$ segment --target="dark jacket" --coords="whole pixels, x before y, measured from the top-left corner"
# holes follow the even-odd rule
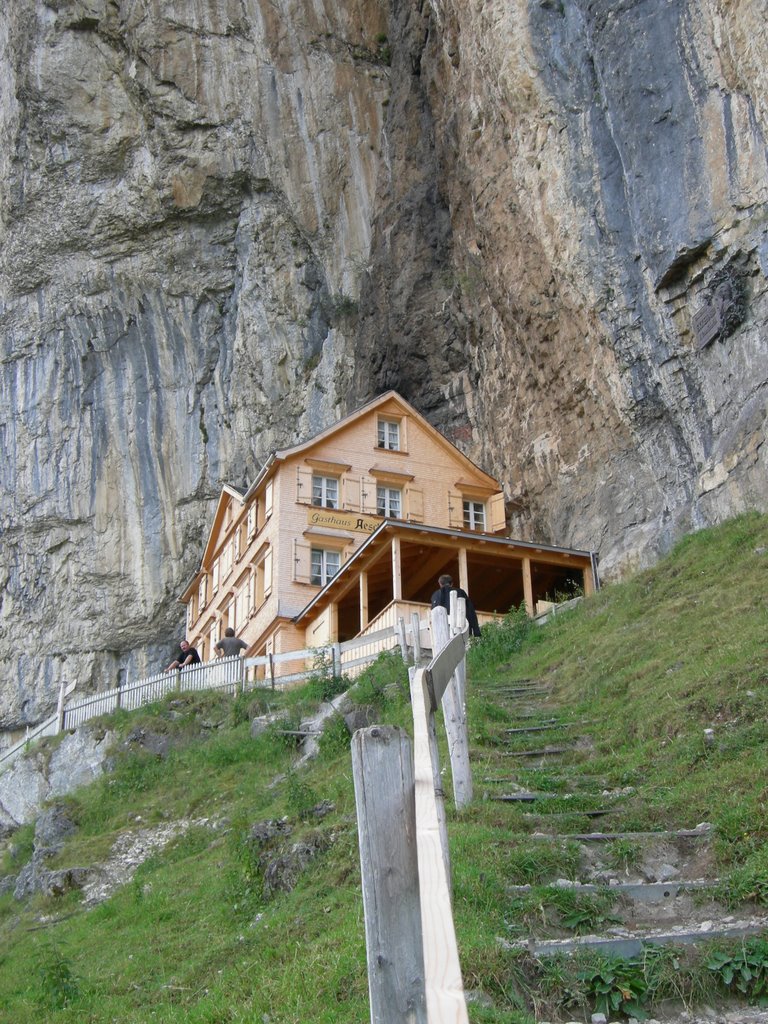
[[[466,609],[466,616],[470,631],[472,636],[479,637],[481,633],[476,611],[474,606],[471,600],[462,588],[453,586],[443,586],[433,593],[431,599],[431,607],[434,608],[440,606],[444,607],[449,614],[450,612],[450,592],[454,590],[459,598],[464,598]]]

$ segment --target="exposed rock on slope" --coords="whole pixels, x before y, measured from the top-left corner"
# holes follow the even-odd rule
[[[53,706],[60,678],[102,687],[159,665],[179,619],[175,596],[196,565],[211,503],[222,482],[244,485],[271,447],[307,436],[383,387],[396,387],[469,454],[504,480],[514,534],[597,549],[605,570],[651,559],[683,531],[768,499],[765,434],[768,346],[766,335],[768,58],[763,5],[754,0],[402,0],[319,4],[258,0],[19,0],[0,11],[0,583],[0,726],[16,729]]]

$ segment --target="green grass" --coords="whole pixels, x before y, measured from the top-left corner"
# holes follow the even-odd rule
[[[541,629],[514,612],[470,651],[468,712],[476,798],[462,815],[448,809],[456,925],[466,989],[483,997],[469,1006],[472,1024],[526,1024],[594,1007],[601,985],[612,999],[615,978],[645,1000],[681,996],[704,1001],[722,992],[733,950],[710,955],[720,973],[691,951],[614,965],[598,958],[535,962],[504,944],[537,920],[573,933],[610,919],[613,908],[604,894],[577,894],[553,884],[578,877],[578,843],[540,843],[528,836],[547,816],[526,817],[531,808],[482,799],[507,790],[483,779],[515,775],[519,785],[555,795],[545,804],[564,813],[562,831],[579,831],[570,812],[593,805],[602,789],[623,791],[610,827],[636,831],[713,823],[720,899],[730,907],[747,900],[768,903],[768,758],[768,603],[766,598],[768,518],[751,514],[686,538],[660,565],[603,591]],[[320,757],[308,767],[296,769],[296,741],[272,727],[254,741],[248,731],[252,715],[282,708],[289,728],[340,684],[320,671],[309,686],[284,694],[263,693],[236,698],[183,694],[132,714],[121,713],[108,720],[118,734],[113,772],[66,799],[78,828],[52,863],[69,867],[102,861],[121,832],[186,819],[194,824],[142,864],[133,879],[99,907],[84,908],[77,894],[17,903],[10,894],[0,895],[0,1021],[192,1024],[326,1022],[357,1024],[369,1018],[364,931],[349,743],[339,719],[322,740]],[[553,689],[546,714],[583,723],[592,747],[562,766],[531,767],[500,756],[531,741],[502,733],[514,718],[499,693],[523,678],[541,681]],[[293,831],[285,843],[314,842],[317,851],[292,892],[264,896],[262,848],[249,837],[254,823],[285,818]],[[380,660],[356,687],[356,700],[374,709],[380,721],[408,727],[407,674],[396,656]],[[24,828],[0,850],[0,874],[14,875],[31,855],[32,829]],[[633,866],[641,854],[637,844],[625,840],[604,851],[619,871]],[[128,741],[138,730],[163,736],[169,748],[161,758]],[[312,811],[321,800],[335,805],[321,820]],[[535,742],[552,743],[556,734],[541,733]],[[706,744],[703,730],[714,729],[714,743]],[[527,896],[510,888],[531,885]]]

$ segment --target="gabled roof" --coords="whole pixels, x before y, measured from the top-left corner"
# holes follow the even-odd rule
[[[212,560],[220,534],[221,526],[225,511],[230,499],[234,498],[241,506],[245,501],[244,495],[231,486],[225,484],[222,489],[214,515],[201,562],[201,566],[206,566]]]
[[[245,501],[251,496],[271,473],[276,463],[309,452],[314,447],[361,418],[369,415],[377,409],[389,403],[394,403],[403,415],[408,415],[418,420],[421,427],[443,448],[466,467],[486,481],[488,485],[498,489],[498,481],[475,464],[433,426],[412,406],[395,391],[391,390],[376,397],[352,413],[307,440],[296,445],[273,452],[246,493]]]

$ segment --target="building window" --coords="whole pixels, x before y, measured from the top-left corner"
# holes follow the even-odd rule
[[[339,482],[337,478],[318,475],[312,475],[312,505],[334,509],[339,508]]]
[[[485,504],[482,502],[467,500],[463,500],[463,520],[464,528],[476,531],[485,531],[486,525],[486,517]]]
[[[377,514],[389,518],[400,518],[402,507],[402,493],[400,489],[379,485],[377,488]]]
[[[198,591],[198,614],[200,614],[207,604],[207,590],[208,578],[207,574],[201,575]]]
[[[339,550],[328,550],[311,548],[310,580],[312,584],[323,586],[334,576],[339,572],[341,558]]]
[[[380,420],[378,422],[378,447],[389,450],[400,451],[400,423],[397,421]]]

